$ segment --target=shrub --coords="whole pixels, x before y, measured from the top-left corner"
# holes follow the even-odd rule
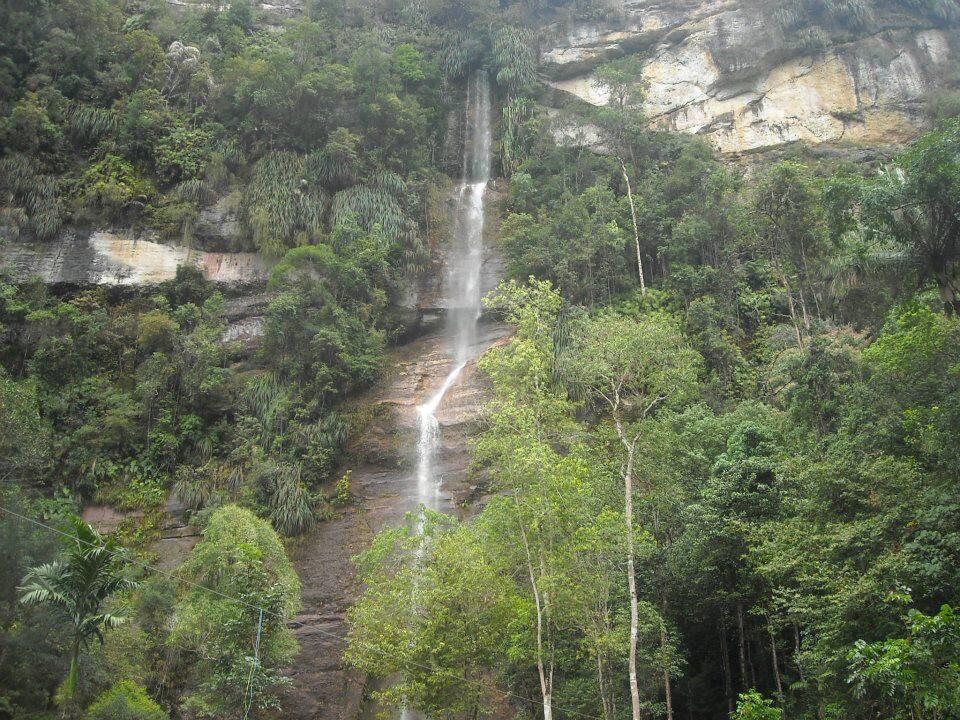
[[[782,710],[773,706],[773,702],[765,698],[753,688],[745,693],[741,693],[738,698],[737,708],[731,716],[732,720],[782,720]]]
[[[120,681],[100,696],[89,708],[86,716],[86,720],[168,720],[169,716],[156,702],[149,697],[144,689],[131,681]]]

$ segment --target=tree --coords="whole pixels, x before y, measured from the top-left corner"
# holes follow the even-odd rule
[[[601,126],[606,128],[615,147],[627,193],[633,226],[638,273],[642,295],[646,292],[636,208],[624,154],[625,148],[633,167],[637,167],[637,156],[633,141],[644,127],[645,119],[638,107],[643,101],[646,88],[642,61],[638,55],[631,55],[601,66],[595,71],[594,82],[607,91],[609,111],[600,113]]]
[[[814,263],[820,256],[825,238],[825,220],[818,190],[805,167],[796,162],[781,162],[774,166],[762,179],[755,190],[753,209],[758,221],[755,228],[758,247],[769,259],[775,278],[782,286],[786,295],[789,315],[794,328],[798,346],[802,349],[811,330],[813,307],[819,312],[820,303],[817,291],[813,284],[816,267]]]
[[[692,394],[697,379],[698,357],[688,346],[674,321],[665,315],[643,315],[635,319],[616,315],[608,311],[580,323],[572,333],[569,350],[563,355],[563,374],[575,394],[583,398],[592,409],[606,416],[613,424],[616,437],[622,449],[620,472],[624,490],[628,592],[630,597],[630,688],[634,720],[639,720],[641,712],[637,672],[638,598],[635,575],[634,482],[637,446],[644,431],[644,422],[660,408],[680,402]],[[669,671],[664,669],[664,684],[668,714],[672,718],[671,695]],[[652,528],[655,538],[660,536],[659,520],[655,512],[652,518]],[[665,630],[661,635],[661,645],[668,645]],[[666,595],[660,592],[661,606],[666,607]]]
[[[731,720],[781,720],[783,714],[781,710],[774,707],[772,701],[764,697],[753,688],[749,691],[739,694],[736,711],[731,716]]]
[[[945,308],[953,314],[960,314],[960,280],[957,275],[960,268],[960,119],[952,121],[920,138],[911,148],[898,157],[891,167],[874,179],[864,183],[858,197],[860,218],[868,232],[886,245],[873,254],[873,266],[898,272],[911,271],[920,283],[931,280],[935,283]]]
[[[472,524],[459,524],[446,516],[424,511],[425,522],[380,532],[369,550],[354,559],[366,590],[349,612],[350,630],[346,660],[367,674],[380,678],[396,678],[376,694],[378,700],[392,707],[416,708],[433,718],[458,714],[471,717],[483,712],[494,700],[488,671],[502,661],[507,648],[509,622],[517,606],[515,593],[485,538]]]
[[[197,659],[198,688],[185,704],[202,717],[220,717],[226,714],[242,714],[248,701],[261,710],[277,707],[276,689],[289,682],[279,672],[291,661],[297,649],[297,642],[286,623],[300,607],[300,582],[287,557],[280,539],[267,522],[256,517],[248,510],[235,506],[225,506],[213,513],[201,539],[182,568],[182,575],[192,583],[175,607],[172,630],[167,642],[190,653]]]
[[[48,605],[72,625],[72,639],[70,653],[70,667],[66,681],[65,694],[68,699],[73,699],[77,688],[80,654],[94,637],[103,642],[103,631],[118,626],[127,619],[121,614],[103,609],[114,596],[126,590],[136,587],[136,583],[123,574],[124,559],[120,545],[113,537],[105,539],[88,524],[75,516],[71,521],[74,528],[66,551],[60,559],[31,569],[25,576],[21,588],[21,602],[30,605]]]
[[[950,605],[943,605],[935,615],[927,615],[912,608],[904,619],[907,635],[871,643],[859,640],[849,655],[850,669],[849,680],[857,697],[870,703],[878,714],[897,719],[928,717],[944,720],[957,718],[960,705],[960,619]]]
[[[86,720],[168,720],[169,716],[146,692],[143,688],[128,680],[124,680],[117,683],[98,697],[87,711]]]

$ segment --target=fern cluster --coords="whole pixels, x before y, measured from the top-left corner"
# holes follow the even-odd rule
[[[36,160],[21,154],[7,155],[0,162],[0,210],[2,214],[0,229],[10,239],[14,239],[24,232],[32,232],[39,240],[48,240],[58,232],[63,222],[63,210],[58,194],[55,180],[50,176],[41,173]]]
[[[505,26],[493,31],[491,38],[491,57],[497,83],[510,92],[514,92],[536,81],[536,42],[531,33],[521,28]]]
[[[82,103],[77,103],[70,106],[68,113],[68,125],[70,134],[77,140],[83,143],[95,143],[115,132],[118,124],[116,114],[112,109],[101,108]]]
[[[291,152],[275,152],[267,155],[257,162],[244,194],[244,207],[245,219],[255,245],[263,253],[269,255],[279,255],[291,246],[303,244],[312,240],[320,233],[328,197],[324,189],[317,183],[308,181],[305,158]]]
[[[508,100],[504,105],[501,112],[501,140],[500,144],[501,154],[501,165],[504,173],[508,176],[512,175],[523,161],[528,153],[533,134],[527,124],[534,118],[535,103],[524,97],[515,97]]]
[[[483,45],[479,38],[474,34],[458,30],[447,33],[444,37],[440,55],[440,65],[446,77],[451,80],[457,80],[466,77],[469,72],[481,62],[484,51]]]
[[[286,463],[269,464],[263,473],[263,479],[268,491],[270,511],[270,519],[274,527],[284,535],[297,535],[311,530],[315,523],[314,503],[300,476],[300,465]]]
[[[401,248],[404,265],[410,268],[419,267],[425,259],[425,250],[419,229],[407,210],[407,187],[405,181],[396,173],[385,171],[375,175],[364,184],[347,188],[334,195],[330,216],[331,228],[347,222],[350,217],[363,229],[368,231],[377,226],[388,240]]]

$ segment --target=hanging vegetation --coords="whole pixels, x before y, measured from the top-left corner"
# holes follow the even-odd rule
[[[411,269],[421,266],[426,259],[426,253],[419,229],[406,210],[407,200],[407,187],[405,181],[395,173],[387,171],[374,175],[366,184],[353,186],[337,193],[333,199],[330,215],[331,227],[344,223],[350,215],[366,231],[378,226],[388,240],[400,247],[404,266]]]
[[[524,97],[515,97],[507,100],[502,109],[501,134],[500,144],[501,152],[501,166],[505,176],[510,176],[525,159],[532,143],[536,139],[537,129],[528,125],[534,117],[535,105],[532,101]]]
[[[0,206],[5,212],[0,227],[7,240],[15,239],[25,231],[31,232],[40,240],[50,240],[59,230],[63,221],[63,211],[55,181],[51,176],[41,174],[37,161],[25,155],[17,154],[8,156],[0,160]]]
[[[259,251],[267,255],[280,255],[288,248],[314,241],[321,231],[328,196],[319,184],[310,182],[307,177],[307,165],[304,158],[291,152],[275,152],[267,155],[257,162],[243,198],[244,220],[252,241]]]
[[[536,40],[529,31],[511,26],[505,26],[493,31],[491,38],[491,58],[497,83],[513,94],[536,80]]]

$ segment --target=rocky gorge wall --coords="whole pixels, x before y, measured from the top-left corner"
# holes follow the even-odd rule
[[[914,15],[894,14],[876,17],[858,31],[827,30],[811,24],[816,32],[802,35],[783,29],[776,10],[786,4],[764,0],[623,0],[593,21],[562,21],[544,29],[540,69],[561,100],[567,95],[597,106],[607,103],[607,92],[594,81],[597,65],[632,53],[641,56],[647,91],[643,109],[656,126],[701,135],[723,154],[754,153],[792,143],[879,147],[896,146],[912,139],[928,124],[923,112],[927,96],[960,68],[960,31]]]

